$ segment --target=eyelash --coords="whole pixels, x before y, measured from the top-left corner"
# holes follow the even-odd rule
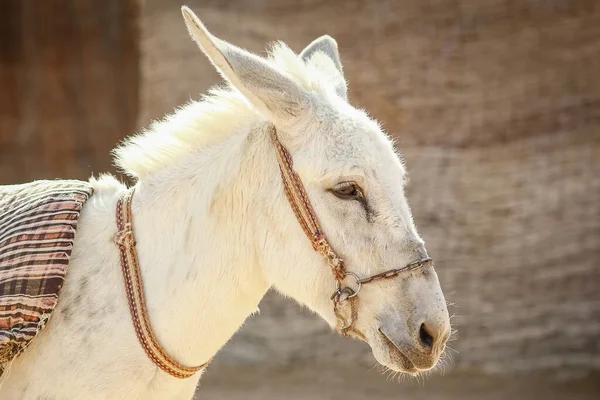
[[[364,199],[363,190],[354,182],[342,182],[331,189],[331,192],[339,198],[345,200]],[[352,189],[352,192],[347,194],[340,192],[345,189]]]
[[[372,222],[374,214],[372,210],[369,206],[367,202],[366,198],[362,189],[359,185],[354,182],[342,182],[329,190],[335,195],[342,200],[353,200],[358,202],[362,207],[364,209],[367,221]],[[335,189],[342,186],[346,187],[350,185],[355,189],[355,194],[346,196],[339,194]]]

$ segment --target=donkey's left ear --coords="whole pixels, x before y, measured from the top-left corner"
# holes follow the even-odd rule
[[[347,101],[347,87],[338,50],[337,42],[330,35],[324,35],[311,42],[299,55],[307,64],[315,66],[322,73],[327,74],[330,80],[333,84],[338,95]]]
[[[311,104],[310,94],[289,77],[284,74],[264,59],[258,56],[226,42],[212,35],[193,12],[185,6],[182,9],[183,16],[190,35],[224,78],[260,111],[275,122],[286,123],[293,120],[301,115],[310,108]]]

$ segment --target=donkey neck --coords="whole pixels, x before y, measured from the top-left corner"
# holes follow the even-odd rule
[[[224,345],[249,315],[256,311],[259,302],[268,289],[269,285],[259,265],[254,243],[253,208],[254,194],[260,187],[259,170],[249,178],[248,173],[257,161],[253,156],[261,145],[262,140],[253,140],[253,134],[235,134],[221,143],[195,152],[188,157],[156,174],[139,179],[133,201],[133,226],[144,284],[150,321],[160,343],[176,360],[188,366],[198,365],[207,361]]]

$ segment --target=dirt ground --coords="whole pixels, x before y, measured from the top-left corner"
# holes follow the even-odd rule
[[[593,374],[577,378],[561,379],[555,375],[531,374],[524,376],[494,376],[463,372],[453,372],[445,375],[435,374],[428,378],[416,380],[411,378],[393,379],[374,370],[369,370],[361,367],[318,366],[289,369],[281,368],[215,366],[210,368],[201,381],[195,399],[262,400],[280,399],[345,400],[369,399],[378,400],[388,399],[425,400],[505,400],[563,400],[600,400],[600,374]]]

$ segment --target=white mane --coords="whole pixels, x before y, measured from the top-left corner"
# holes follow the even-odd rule
[[[203,96],[200,101],[190,101],[162,119],[154,122],[139,134],[128,138],[117,148],[113,151],[116,166],[128,175],[138,178],[161,169],[195,150],[218,141],[238,127],[248,122],[263,118],[258,111],[240,92],[230,86],[222,86],[210,89],[208,95]],[[323,67],[304,63],[301,58],[282,42],[277,42],[272,45],[267,58],[277,70],[291,78],[302,87],[316,95],[330,95],[334,89],[329,83],[328,74],[323,74]],[[316,54],[315,57],[320,56],[327,57],[323,54]],[[338,73],[332,69],[331,74]]]

